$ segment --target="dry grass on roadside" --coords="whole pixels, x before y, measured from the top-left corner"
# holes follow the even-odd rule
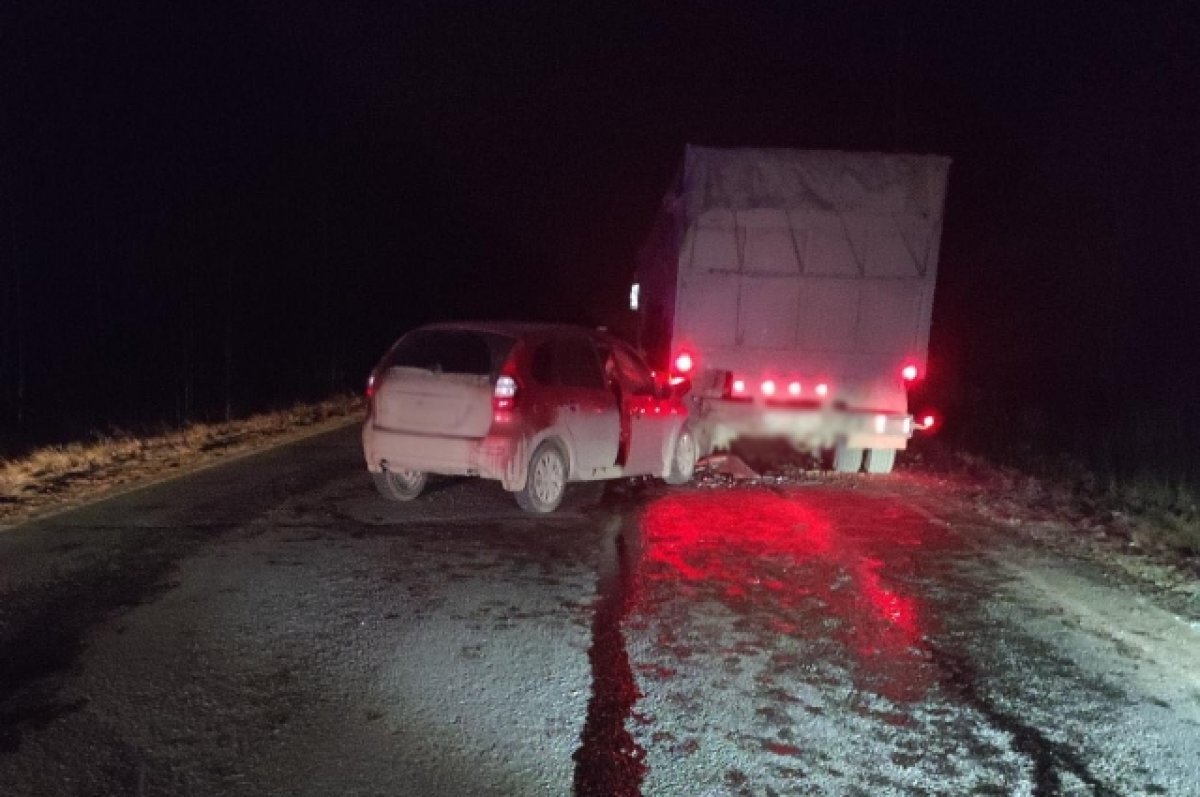
[[[1161,544],[1200,557],[1200,494],[1185,484],[1172,484],[1147,478],[1113,485],[1109,489],[1110,500],[1126,508],[1135,519],[1134,530],[1134,542],[1140,545]]]
[[[976,506],[995,518],[1013,522],[1056,523],[1118,540],[1131,548],[1169,553],[1200,562],[1200,494],[1197,489],[1183,483],[1169,483],[1149,477],[1104,482],[1075,462],[1064,461],[1051,468],[1041,463],[1038,476],[1016,467],[994,465],[982,457],[955,451],[938,443],[929,441],[915,447],[904,460],[903,469],[948,477],[959,490],[973,495]]]
[[[149,436],[137,436],[119,431],[97,436],[90,441],[40,448],[20,457],[0,461],[0,520],[11,520],[28,515],[57,504],[76,501],[121,485],[146,480],[212,460],[220,456],[260,446],[274,439],[313,425],[357,415],[362,411],[361,398],[344,394],[318,403],[298,404],[290,408],[223,423],[199,423]]]

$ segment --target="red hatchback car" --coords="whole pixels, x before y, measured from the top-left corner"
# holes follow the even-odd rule
[[[460,323],[425,326],[399,338],[374,370],[368,382],[369,409],[362,436],[366,464],[383,496],[397,501],[418,497],[429,474],[466,475],[499,480],[525,511],[544,513],[558,508],[568,482],[650,475],[681,484],[692,478],[697,452],[683,399],[688,382],[672,384],[654,374],[634,350],[610,334],[570,326],[503,323]]]

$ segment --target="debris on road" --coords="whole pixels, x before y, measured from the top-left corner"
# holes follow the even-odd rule
[[[705,457],[697,463],[697,469],[712,475],[723,475],[732,477],[734,480],[753,479],[759,478],[760,474],[751,468],[738,456],[728,453],[721,453]]]

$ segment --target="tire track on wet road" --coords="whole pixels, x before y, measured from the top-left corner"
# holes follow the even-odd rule
[[[636,683],[621,625],[636,598],[636,572],[639,544],[627,535],[627,528],[621,517],[613,516],[605,526],[598,569],[597,593],[592,624],[592,644],[588,653],[592,671],[592,692],[579,748],[573,757],[576,762],[573,793],[577,797],[640,797],[642,781],[646,773],[645,752],[634,740],[626,725],[641,694]]]
[[[976,668],[965,655],[954,653],[931,646],[925,646],[941,675],[940,683],[945,690],[963,704],[977,711],[993,726],[1009,734],[1014,749],[1029,759],[1032,765],[1032,797],[1054,797],[1062,793],[1061,773],[1068,772],[1090,788],[1094,797],[1120,797],[1120,793],[1103,784],[1091,771],[1076,751],[1069,745],[1051,740],[1040,730],[1000,710],[991,699],[979,688]]]
[[[1091,770],[1078,750],[1067,744],[1052,740],[1041,730],[1000,709],[979,685],[978,669],[969,656],[962,652],[949,650],[926,641],[922,646],[938,670],[941,687],[963,704],[980,713],[992,725],[1010,736],[1012,748],[1030,760],[1033,797],[1054,797],[1062,792],[1062,773],[1069,773],[1089,788],[1095,797],[1118,797],[1121,793],[1104,784]],[[955,528],[955,524],[923,506],[917,501],[910,500],[905,503],[929,522],[953,533],[980,557],[1021,578],[1028,578],[1027,573],[1011,563],[998,560],[993,553],[972,536]],[[1044,592],[1055,599],[1059,597],[1048,585],[1041,585]]]

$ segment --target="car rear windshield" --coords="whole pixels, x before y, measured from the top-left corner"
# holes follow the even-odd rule
[[[414,367],[440,373],[483,375],[493,377],[498,373],[514,343],[514,338],[494,333],[468,330],[417,330],[401,338],[384,359],[382,367]]]

